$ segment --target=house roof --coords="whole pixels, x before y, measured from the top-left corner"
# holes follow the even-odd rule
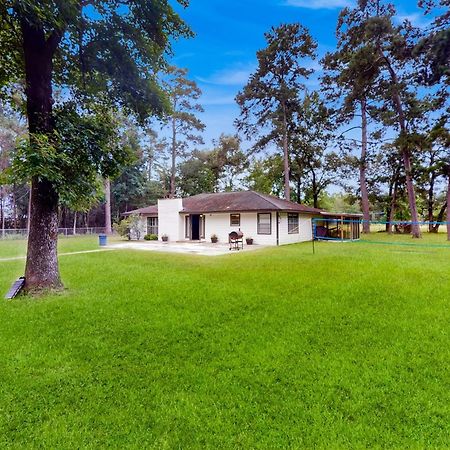
[[[267,211],[277,211],[307,213],[319,213],[323,210],[284,200],[271,195],[263,194],[253,191],[239,191],[237,192],[211,193],[197,195],[183,199],[183,212],[188,213],[238,212]]]
[[[363,214],[359,213],[337,213],[321,211],[321,215],[328,217],[336,218],[343,217],[362,218],[363,216]]]
[[[146,207],[137,209],[123,213],[125,215],[137,214],[150,215],[158,215],[158,206],[156,205],[152,205]]]
[[[182,199],[183,210],[180,212],[192,214],[196,213],[233,212],[281,211],[286,212],[295,212],[308,214],[321,214],[323,210],[292,202],[270,195],[260,193],[253,191],[239,191],[237,192],[211,193],[200,194]],[[152,205],[147,207],[126,212],[124,215],[136,214],[151,215],[158,215],[158,205]]]

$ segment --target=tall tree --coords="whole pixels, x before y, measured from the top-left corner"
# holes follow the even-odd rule
[[[213,192],[216,190],[217,182],[217,178],[214,165],[215,163],[214,151],[201,151],[195,150],[192,155],[192,157],[180,163],[178,168],[179,176],[178,184],[182,195],[187,196],[195,195],[206,192]]]
[[[292,157],[294,162],[293,171],[299,184],[302,179],[303,189],[306,196],[305,201],[311,201],[314,207],[318,207],[319,197],[329,185],[338,179],[341,160],[333,150],[334,140],[335,122],[332,110],[327,107],[318,92],[305,93],[304,97],[298,104],[298,113],[292,123],[289,131],[292,139]],[[297,198],[302,197],[298,191]]]
[[[433,85],[442,81],[449,86],[450,82],[450,0],[419,0],[419,5],[424,9],[426,14],[430,14],[441,9],[442,14],[436,16],[428,30],[420,40],[414,50],[415,54],[423,57],[423,65],[421,68],[421,81],[429,85]]]
[[[203,123],[197,116],[197,114],[203,112],[203,108],[198,102],[201,95],[201,91],[195,82],[187,78],[187,69],[174,67],[169,67],[168,72],[168,79],[164,81],[164,85],[170,99],[171,111],[169,118],[169,122],[171,134],[170,150],[171,160],[170,191],[169,195],[172,199],[176,194],[176,168],[178,159],[187,155],[188,149],[190,144],[196,145],[203,144],[203,138],[197,133],[203,131],[205,127]]]
[[[249,188],[256,191],[277,196],[281,196],[284,190],[284,177],[283,172],[284,168],[282,155],[277,154],[267,156],[260,160],[254,160],[250,165],[246,179],[246,183]]]
[[[120,105],[143,120],[153,114],[162,115],[168,105],[157,81],[157,73],[164,63],[164,56],[170,49],[170,39],[191,34],[186,26],[168,3],[157,0],[96,0],[87,2],[79,0],[58,0],[47,2],[2,0],[0,10],[0,42],[2,49],[0,76],[0,87],[7,86],[19,77],[24,79],[30,144],[29,151],[22,154],[32,176],[31,213],[26,266],[26,287],[30,290],[61,287],[57,256],[57,237],[59,190],[62,186],[69,190],[70,180],[55,176],[62,172],[60,166],[68,162],[60,151],[61,143],[56,133],[57,122],[53,108],[53,87],[60,86],[78,97],[78,114],[83,105],[82,100],[105,98],[111,103]],[[72,166],[71,170],[78,175],[85,170],[93,172],[101,170],[103,176],[109,176],[115,169],[114,158],[103,157],[104,164],[92,163],[90,158],[83,159],[84,168]],[[33,166],[33,158],[38,159],[42,166]],[[188,0],[179,0],[180,5],[187,6]],[[13,73],[9,67],[16,69]]]
[[[370,233],[370,204],[367,183],[368,149],[368,102],[373,95],[372,88],[373,83],[379,72],[378,64],[373,64],[373,58],[372,49],[361,42],[356,42],[346,38],[345,34],[341,33],[338,42],[338,49],[333,53],[327,53],[323,60],[323,64],[326,71],[322,81],[323,86],[328,98],[337,103],[339,114],[337,118],[340,124],[353,124],[359,112],[360,117],[359,121],[360,125],[352,126],[351,129],[361,127],[360,154],[358,163],[359,175],[359,188],[361,196],[361,206],[363,214],[363,233]]]
[[[296,101],[299,93],[303,88],[303,82],[312,72],[305,63],[305,59],[314,58],[317,45],[306,28],[297,23],[292,24],[283,24],[277,27],[273,27],[265,36],[267,47],[257,52],[258,66],[241,92],[237,95],[236,100],[242,112],[237,123],[239,130],[244,132],[247,138],[252,139],[256,136],[260,136],[253,147],[254,151],[266,148],[269,143],[274,143],[282,149],[284,168],[284,195],[286,199],[290,199],[290,165],[289,148],[290,144],[289,125]],[[262,134],[263,130],[268,133]]]
[[[420,104],[414,84],[414,62],[413,51],[419,32],[407,21],[398,26],[394,25],[394,17],[396,13],[394,6],[381,0],[359,0],[355,9],[345,8],[340,15],[338,25],[338,39],[343,42],[347,42],[353,46],[366,47],[372,55],[371,61],[378,74],[374,82],[377,97],[381,104],[380,117],[386,125],[395,127],[397,134],[397,145],[403,160],[410,213],[412,223],[412,236],[417,238],[421,236],[414,184],[412,174],[412,159],[415,148],[414,143],[414,124],[416,120],[422,117],[425,109]]]
[[[238,136],[222,134],[219,139],[215,144],[215,147],[210,156],[210,163],[215,168],[214,172],[216,172],[216,186],[219,182],[219,179],[223,184],[223,188],[227,191],[233,191],[236,187],[236,179],[248,168],[248,161],[247,157],[241,149],[240,145],[241,143]]]

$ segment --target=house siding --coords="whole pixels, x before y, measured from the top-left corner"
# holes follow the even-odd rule
[[[161,200],[158,200],[158,208],[159,228],[158,239],[161,240],[163,234],[167,235],[170,241],[176,241],[181,240],[184,236],[183,230],[182,215],[179,214],[183,207],[182,203],[182,199],[165,199]]]
[[[230,232],[240,230],[244,233],[244,238],[251,237],[256,245],[277,245],[277,232],[276,227],[277,213],[272,211],[271,231],[270,235],[257,234],[257,219],[258,213],[240,213],[240,226],[230,226],[230,213],[205,213],[205,240],[210,241],[211,235],[216,234],[220,243],[228,243],[228,236]],[[174,200],[163,200],[159,213],[159,234],[158,238],[161,239],[162,234],[167,234],[170,241],[190,241],[185,236],[185,218],[188,214],[180,214],[178,208],[181,206]],[[284,212],[279,213],[279,245],[310,241],[312,238],[312,228],[311,221],[314,215],[299,214],[299,233],[291,234],[288,233],[288,214]],[[142,217],[141,222],[141,227],[142,233],[141,237],[147,233],[147,217],[155,215],[147,215]]]
[[[268,235],[257,235],[257,213],[240,213],[240,226],[230,226],[230,213],[207,213],[205,216],[205,239],[209,241],[212,235],[217,234],[220,243],[228,243],[228,235],[233,231],[237,231],[240,229],[243,233],[245,238],[252,237],[254,241],[254,244],[267,245],[276,245],[276,234],[275,221],[276,214],[272,212],[272,234]]]
[[[280,221],[280,245],[284,244],[288,244],[308,241],[312,240],[312,218],[315,216],[311,215],[299,214],[299,233],[289,234],[288,229],[288,213],[282,212],[279,213]]]

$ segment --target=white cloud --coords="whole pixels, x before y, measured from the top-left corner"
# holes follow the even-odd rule
[[[349,7],[353,6],[353,1],[349,0],[286,0],[285,4],[289,6],[311,9],[333,9],[340,8]]]
[[[431,22],[424,17],[423,13],[413,13],[409,14],[400,14],[394,17],[397,21],[397,22],[401,23],[407,20],[414,26],[420,28],[426,28]]]
[[[221,70],[214,73],[209,77],[196,77],[201,82],[209,84],[227,86],[242,86],[246,84],[248,80],[250,75],[255,69],[255,65],[250,65],[246,66],[241,66],[234,68],[230,68]]]

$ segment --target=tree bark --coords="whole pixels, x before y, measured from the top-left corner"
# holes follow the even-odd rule
[[[447,240],[450,241],[450,165],[447,170],[448,182],[446,199],[447,207],[446,225],[447,231]]]
[[[367,99],[363,98],[360,103],[361,108],[362,124],[362,136],[361,155],[359,169],[360,181],[361,203],[363,214],[363,233],[370,233],[370,207],[368,195],[367,183],[366,179],[367,161],[367,109],[366,100]]]
[[[445,213],[447,208],[447,200],[441,207],[436,219],[436,223],[431,227],[430,232],[433,233],[438,233],[440,225],[444,218]]]
[[[176,172],[176,160],[177,152],[176,129],[176,120],[173,116],[172,121],[172,138],[171,165],[170,188],[169,198],[174,198],[175,196],[176,184],[175,180]]]
[[[403,142],[401,146],[401,152],[405,171],[407,192],[412,224],[412,238],[420,238],[421,234],[414,186],[412,178],[411,155],[410,150],[407,144]],[[404,140],[408,135],[406,121],[401,99],[397,89],[398,83],[398,78],[388,58],[382,53],[382,56],[386,63],[394,87],[392,95],[392,98],[398,117],[400,129],[400,135]]]
[[[110,182],[109,178],[104,180],[105,198],[105,233],[108,234],[112,234],[111,212],[111,195]]]
[[[33,177],[31,182],[30,221],[27,255],[25,274],[26,280],[25,286],[26,290],[31,291],[61,287],[57,253],[58,221],[58,195],[53,184],[44,178]],[[52,89],[53,55],[61,37],[61,33],[53,32],[47,39],[43,29],[30,25],[24,18],[21,23],[25,68],[27,109],[28,125],[31,145],[37,145],[33,137],[36,134],[46,134],[51,140],[54,129],[54,123],[52,115]]]
[[[76,235],[77,225],[77,211],[74,212],[73,225],[73,235]]]
[[[388,234],[392,234],[392,227],[395,215],[396,209],[397,196],[398,188],[398,184],[396,180],[395,182],[391,199],[391,203],[390,205],[388,221],[386,231],[387,229]]]
[[[0,186],[0,216],[1,230],[1,234],[3,238],[5,234],[5,220],[4,201],[4,190],[3,186]]]
[[[13,217],[13,221],[14,229],[18,229],[18,223],[17,210],[16,191],[16,186],[14,183],[11,195],[12,203]]]
[[[286,200],[290,200],[290,172],[289,157],[288,144],[287,125],[286,106],[283,101],[283,144],[284,166],[284,194]]]

